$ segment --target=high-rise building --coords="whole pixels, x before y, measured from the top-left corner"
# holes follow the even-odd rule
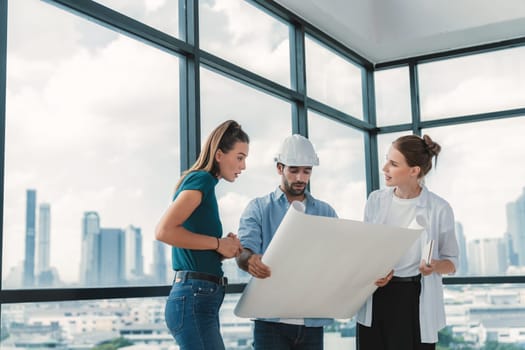
[[[507,257],[504,240],[500,238],[488,238],[486,239],[478,239],[470,241],[468,245],[468,256],[469,260],[468,264],[469,268],[469,273],[475,275],[483,275],[488,276],[505,274],[507,267]]]
[[[522,193],[515,202],[507,203],[507,225],[508,223],[507,231],[510,235],[513,249],[517,257],[517,263],[521,266],[525,266],[525,187]]]
[[[155,283],[164,284],[168,283],[169,278],[167,274],[168,268],[166,256],[166,244],[162,242],[155,240],[153,243],[153,261],[152,272],[153,278]]]
[[[464,275],[468,274],[468,259],[466,241],[464,233],[462,224],[460,222],[456,222],[455,228],[457,241],[458,241],[459,251],[459,264],[456,274],[459,275]]]
[[[143,265],[142,242],[142,238],[141,229],[130,225],[125,229],[124,238],[124,276],[127,281],[131,281],[143,277],[144,273]]]
[[[36,190],[28,189],[26,192],[26,218],[25,225],[26,229],[25,238],[25,251],[24,262],[23,283],[24,287],[33,287],[35,283],[35,247],[36,213]]]
[[[99,276],[100,248],[99,250],[100,242],[100,219],[98,213],[93,211],[89,211],[84,213],[82,221],[81,252],[80,277],[80,283],[87,286],[95,285],[99,283]]]
[[[50,268],[50,222],[51,218],[50,213],[50,204],[46,203],[39,204],[38,226],[37,243],[37,256],[38,262],[36,268],[38,285],[49,286],[53,284]]]
[[[509,232],[505,232],[504,237],[505,244],[508,257],[508,262],[509,266],[518,266],[519,264],[518,254],[516,253],[516,249],[514,248],[514,244],[512,236]]]
[[[124,232],[122,229],[114,228],[100,228],[99,243],[98,249],[100,253],[97,265],[99,269],[98,273],[99,279],[97,284],[106,286],[111,285],[120,285],[125,281],[124,276],[124,263],[125,259],[124,248]]]

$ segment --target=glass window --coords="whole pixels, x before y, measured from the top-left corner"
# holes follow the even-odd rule
[[[280,184],[280,178],[277,172],[274,158],[283,139],[291,133],[291,108],[290,104],[206,69],[201,69],[201,80],[202,142],[219,123],[229,119],[233,119],[240,123],[250,138],[250,148],[247,160],[247,168],[234,183],[220,181],[217,188],[217,193],[224,233],[237,232],[240,216],[250,199],[265,195],[275,189]],[[223,266],[226,274],[232,282],[247,280],[248,275],[239,270],[233,258],[223,262]]]
[[[179,22],[178,18],[179,8],[179,1],[153,0],[128,0],[124,1],[114,0],[95,0],[99,3],[156,29],[178,38],[179,33]]]
[[[421,120],[431,120],[446,117],[492,112],[494,111],[525,107],[525,47],[519,47],[510,49],[422,64],[418,66],[418,72],[420,92]]]
[[[199,1],[200,35],[200,45],[202,49],[214,54],[285,86],[290,87],[290,63],[289,26],[250,3],[245,1],[217,0],[213,1]]]
[[[449,349],[522,349],[525,342],[525,334],[523,325],[525,325],[525,306],[524,301],[525,289],[523,284],[505,285],[445,285],[444,295],[447,325],[441,332],[438,348]]]
[[[7,336],[1,343],[3,349],[20,348],[91,349],[104,344],[113,348],[132,346],[128,348],[169,349],[177,349],[177,344],[165,324],[164,315],[165,297],[151,298],[121,299],[13,304],[5,304],[1,306],[2,336]],[[240,318],[235,316],[233,311],[241,294],[227,294],[219,312],[221,331],[226,349],[231,350],[245,350],[251,348],[253,336],[253,321],[248,318]],[[325,329],[324,341],[325,349],[329,350],[344,349],[355,350],[355,321],[335,320],[334,324]]]
[[[221,307],[219,315],[220,317],[220,322],[221,334],[222,334],[226,349],[239,350],[248,349],[252,348],[253,336],[253,319],[237,317],[234,313],[235,306],[236,306],[241,294],[227,294]]]
[[[467,266],[463,266],[460,274],[479,275],[497,275],[524,274],[525,259],[525,168],[520,160],[525,158],[522,136],[525,132],[525,116],[516,118],[434,128],[422,130],[443,147],[436,166],[428,175],[426,181],[430,190],[445,198],[452,206],[458,226],[457,233]]]
[[[116,348],[133,345],[137,347],[150,347],[158,349],[170,349],[176,344],[165,323],[164,315],[165,297],[155,298],[122,299],[36,303],[14,304],[4,304],[1,309],[2,325],[2,335],[8,335],[1,340],[2,348],[35,348],[42,349],[46,348],[65,349],[93,349],[103,343],[107,346],[111,343]]]
[[[13,304],[5,304],[1,306],[2,335],[10,335],[2,341],[2,347],[19,347],[24,342],[30,340],[33,347],[37,345],[58,348],[92,348],[103,342],[119,341],[121,345],[171,347],[176,344],[165,325],[164,316],[165,297],[153,298],[123,299]],[[444,296],[447,321],[447,327],[442,330],[439,345],[445,348],[481,348],[490,344],[495,348],[497,344],[509,346],[524,343],[523,325],[525,322],[524,303],[525,290],[522,284],[510,285],[445,285]],[[227,349],[241,350],[249,347],[253,336],[253,323],[250,319],[238,318],[232,313],[241,294],[227,294],[220,311],[221,330]],[[355,349],[355,321],[336,320],[332,326],[325,329],[325,349]]]
[[[411,122],[410,88],[409,73],[408,67],[400,67],[402,68],[387,69],[374,72],[376,111],[377,126],[382,126],[400,124],[407,124]]]
[[[169,202],[172,189],[179,174],[178,87],[179,64],[178,58],[39,1],[10,1],[8,31],[6,128],[3,233],[3,287],[10,288],[128,285],[155,283],[166,284],[166,256],[152,250],[164,251],[154,243],[153,231],[157,221]],[[33,23],[40,25],[37,31]]]
[[[320,161],[320,166],[315,168],[311,180],[311,190],[313,195],[329,203],[336,211],[340,218],[362,220],[366,195],[366,183],[364,147],[364,137],[362,132],[329,119],[313,112],[309,112],[309,136],[317,151]]]
[[[305,40],[306,58],[306,66],[307,92],[309,96],[340,110],[358,119],[363,119],[362,82],[362,69],[356,65],[345,59],[308,36],[307,35]]]

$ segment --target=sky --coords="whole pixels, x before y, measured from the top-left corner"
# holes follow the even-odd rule
[[[4,277],[23,261],[25,226],[25,190],[37,189],[37,202],[51,204],[51,262],[65,282],[77,282],[80,258],[82,214],[86,211],[98,211],[104,228],[123,228],[130,224],[142,228],[146,273],[150,269],[154,226],[167,206],[180,172],[179,127],[179,59],[173,55],[37,0],[9,1],[6,114],[6,145],[4,205]],[[427,186],[450,202],[469,239],[501,236],[506,229],[505,204],[518,198],[525,186],[524,148],[520,140],[525,131],[525,118],[518,118],[424,130],[444,147],[436,168],[428,177]],[[288,103],[201,67],[201,109],[203,138],[219,123],[227,119],[238,120],[251,137],[247,169],[235,183],[220,182],[217,188],[224,232],[236,231],[240,214],[250,199],[273,190],[279,183],[273,158],[282,139],[291,133],[291,107]],[[518,48],[475,58],[425,65],[420,70],[421,104],[424,118],[430,119],[525,106],[525,50]],[[288,27],[243,1],[200,1],[200,41],[203,49],[286,86],[290,86]],[[311,189],[315,196],[330,203],[342,218],[361,219],[366,197],[363,133],[311,112],[309,116],[310,137],[318,152],[321,164],[313,171]],[[360,72],[353,64],[333,54],[313,40],[306,39],[308,90],[312,97],[362,119]],[[379,124],[408,123],[409,102],[407,69],[378,73],[377,94]],[[105,0],[100,2],[177,37],[177,2],[157,0],[126,2]],[[383,160],[389,144],[398,134],[380,136],[379,159]]]

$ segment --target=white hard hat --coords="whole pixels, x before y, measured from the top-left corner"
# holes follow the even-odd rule
[[[275,158],[276,162],[289,166],[315,166],[319,165],[319,159],[311,142],[303,136],[298,134],[294,134],[286,138],[281,145],[279,152]]]

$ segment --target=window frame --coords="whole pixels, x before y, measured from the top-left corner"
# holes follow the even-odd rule
[[[425,121],[420,118],[417,69],[418,64],[525,45],[525,37],[500,42],[376,64],[371,62],[327,35],[295,14],[275,3],[262,0],[249,0],[253,5],[290,25],[290,58],[291,88],[286,87],[200,49],[199,42],[198,0],[179,0],[179,39],[162,32],[93,1],[59,0],[46,0],[50,5],[59,7],[127,35],[180,57],[180,121],[181,171],[190,167],[200,150],[200,64],[257,89],[290,102],[292,106],[291,118],[292,132],[308,136],[308,110],[360,130],[364,133],[364,150],[366,166],[367,193],[379,188],[379,162],[377,152],[377,135],[403,131],[411,131],[419,136],[423,128],[516,117],[525,115],[525,108],[506,110]],[[320,42],[334,52],[362,68],[363,121],[307,96],[305,61],[305,35]],[[373,71],[408,65],[410,83],[411,123],[380,127],[376,125]],[[19,303],[150,297],[166,296],[171,286],[140,286],[136,287],[35,289],[4,290],[0,287],[0,304]],[[3,199],[5,167],[4,161],[6,116],[5,111],[6,97],[7,15],[8,0],[0,0],[0,84],[0,130],[1,134],[0,151],[2,162],[0,169],[0,192]],[[444,277],[444,284],[516,284],[525,283],[525,275],[513,276],[482,276]],[[0,284],[2,279],[3,233],[3,201],[0,224]],[[227,293],[241,293],[246,284],[232,284],[227,287]]]

